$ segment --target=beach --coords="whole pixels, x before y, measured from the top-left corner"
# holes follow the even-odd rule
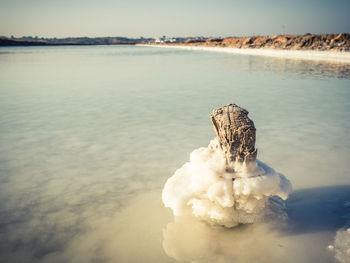
[[[219,47],[196,46],[186,45],[139,45],[142,46],[158,47],[167,48],[180,49],[198,51],[220,52],[240,55],[261,56],[265,57],[282,58],[301,60],[305,60],[324,61],[340,63],[350,63],[350,52],[334,51],[328,51],[306,50],[288,50],[261,48],[241,48]]]

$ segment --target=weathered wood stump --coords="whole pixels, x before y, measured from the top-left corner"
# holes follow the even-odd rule
[[[234,104],[230,104],[223,107],[213,110],[210,116],[215,129],[220,147],[224,153],[227,161],[228,166],[230,166],[235,162],[250,162],[256,160],[257,152],[255,148],[256,130],[253,121],[248,118],[248,111]]]

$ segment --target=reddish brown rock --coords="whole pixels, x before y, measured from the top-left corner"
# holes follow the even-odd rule
[[[323,50],[346,51],[350,51],[350,34],[346,33],[342,33],[340,34],[316,34],[294,35],[259,36],[226,38],[222,39],[220,38],[198,39],[187,39],[184,43],[166,44],[167,45],[178,45],[201,46],[207,46],[212,47],[217,46],[221,47],[242,48],[262,48],[281,49],[304,50]]]

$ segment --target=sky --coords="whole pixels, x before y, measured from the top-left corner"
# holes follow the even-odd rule
[[[350,32],[350,0],[226,0],[88,0],[0,0],[0,35],[7,36],[71,37],[86,36],[90,37],[107,36],[144,37],[156,37],[165,35],[170,37],[183,36],[222,36],[273,35],[287,33],[293,34],[316,33],[333,33]]]

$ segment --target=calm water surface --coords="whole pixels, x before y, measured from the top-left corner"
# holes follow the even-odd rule
[[[335,262],[333,253],[326,248],[333,243],[336,231],[346,223],[345,215],[350,213],[350,65],[223,54],[200,51],[175,50],[145,47],[113,46],[95,46],[91,47],[24,47],[0,48],[0,262],[265,262]],[[189,218],[173,218],[172,213],[162,206],[160,192],[167,178],[189,158],[189,153],[194,149],[208,144],[215,135],[208,116],[212,109],[232,102],[248,109],[257,129],[258,158],[288,177],[296,190],[288,202],[289,222],[284,226],[272,226],[267,223],[239,227],[234,229],[213,228]]]

